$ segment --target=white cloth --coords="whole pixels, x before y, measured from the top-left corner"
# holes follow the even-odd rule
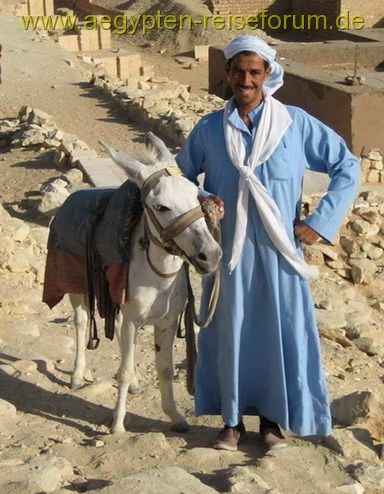
[[[263,88],[264,95],[271,95],[283,85],[283,79],[284,71],[282,67],[275,59],[277,51],[272,48],[262,39],[256,36],[248,35],[243,36],[240,36],[231,41],[224,50],[225,58],[228,60],[232,58],[238,53],[242,51],[247,51],[254,52],[268,62],[271,72],[268,78],[264,83]]]
[[[287,233],[279,210],[274,200],[261,182],[254,173],[255,168],[266,161],[273,153],[292,120],[285,106],[271,96],[266,96],[264,107],[251,152],[247,162],[247,166],[243,164],[245,159],[245,147],[240,130],[234,127],[228,119],[233,110],[233,97],[228,101],[224,109],[224,131],[227,151],[232,162],[239,172],[239,188],[236,213],[236,224],[231,259],[228,266],[230,271],[234,270],[239,260],[243,247],[247,225],[249,191],[255,201],[259,214],[265,229],[272,242],[284,257],[303,278],[308,279],[318,275],[318,269],[308,265],[297,253]]]

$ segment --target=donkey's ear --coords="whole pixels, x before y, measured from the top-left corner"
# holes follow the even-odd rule
[[[159,137],[155,136],[152,132],[148,132],[145,137],[145,143],[148,150],[152,152],[156,157],[158,161],[168,163],[169,165],[178,166],[174,157],[168,149],[163,141]]]
[[[100,143],[108,153],[114,162],[119,166],[125,171],[126,171],[130,179],[131,179],[140,187],[147,177],[149,173],[148,167],[147,167],[135,159],[129,156],[127,156],[111,147],[100,141]]]

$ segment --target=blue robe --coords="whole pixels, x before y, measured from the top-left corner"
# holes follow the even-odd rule
[[[183,148],[177,156],[177,162],[187,177],[195,182],[200,173],[205,173],[204,189],[222,198],[225,205],[225,216],[221,223],[223,256],[221,264],[221,288],[216,312],[212,324],[199,332],[197,361],[195,376],[195,403],[196,415],[221,415],[227,425],[236,426],[244,415],[262,415],[299,435],[328,435],[332,429],[327,388],[321,359],[318,333],[309,283],[299,276],[275,248],[262,225],[254,201],[250,195],[246,237],[239,263],[231,274],[228,269],[235,227],[239,175],[227,155],[223,129],[223,110],[204,116],[190,134]],[[300,244],[294,236],[293,222],[299,217],[304,171],[308,169],[328,174],[331,179],[327,194],[318,207],[305,221],[325,239],[332,242],[358,190],[360,168],[358,160],[349,152],[342,138],[329,128],[299,108],[286,106],[293,120],[270,159],[255,169],[255,173],[271,194],[280,209],[287,233],[302,256]],[[235,105],[230,117],[231,122],[241,131],[246,148],[246,160],[249,155],[264,103],[248,114],[254,127],[250,131],[240,118]],[[202,313],[206,308],[211,279],[207,276],[203,283]]]

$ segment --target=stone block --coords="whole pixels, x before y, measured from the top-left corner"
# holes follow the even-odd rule
[[[379,171],[375,169],[371,169],[368,174],[367,181],[369,183],[379,183],[380,181],[380,171]]]
[[[27,2],[20,2],[16,4],[15,9],[15,15],[18,16],[27,16],[28,14],[28,6]]]
[[[135,54],[131,55],[127,54],[125,55],[119,55],[117,58],[117,74],[118,78],[123,79],[133,77],[140,77],[141,58],[139,54]]]
[[[63,47],[65,49],[69,51],[79,51],[80,47],[79,42],[79,36],[76,34],[72,34],[70,35],[65,35],[59,36],[58,41],[59,45]]]
[[[45,16],[44,0],[28,0],[28,11],[29,15],[36,16]]]
[[[80,50],[83,51],[94,51],[99,49],[99,35],[97,30],[93,29],[81,29],[79,32],[79,40]]]
[[[44,8],[45,16],[53,16],[54,14],[54,1],[52,0],[44,0]]]
[[[148,78],[155,77],[154,65],[144,65],[140,67],[140,75]]]
[[[109,75],[113,77],[118,77],[117,66],[117,61],[115,56],[111,55],[111,56],[92,57],[93,62],[96,66]]]
[[[98,29],[98,35],[99,49],[110,49],[111,47],[111,30],[109,29],[103,29],[99,24]]]
[[[194,56],[196,60],[201,61],[208,61],[209,55],[209,45],[198,45],[194,46]]]

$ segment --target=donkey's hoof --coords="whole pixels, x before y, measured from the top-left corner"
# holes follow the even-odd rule
[[[188,423],[185,421],[177,423],[174,424],[171,424],[171,431],[174,432],[183,433],[188,432],[190,428]]]
[[[121,434],[126,432],[126,431],[123,425],[117,424],[113,424],[111,428],[111,434]]]
[[[70,389],[73,391],[75,391],[84,387],[85,383],[82,379],[76,378],[72,378],[71,381],[70,385]]]
[[[137,394],[141,394],[143,391],[142,387],[141,387],[137,385],[129,385],[128,392],[129,393],[133,395]]]

